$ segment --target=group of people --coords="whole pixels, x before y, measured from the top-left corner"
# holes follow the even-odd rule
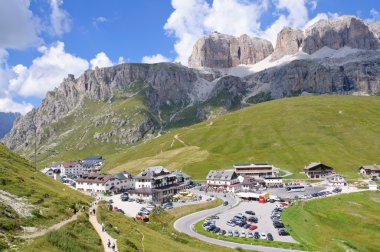
[[[116,247],[115,243],[112,243],[112,247],[111,244],[111,243],[110,239],[108,239],[107,245],[109,248],[113,248],[112,249],[114,252]]]

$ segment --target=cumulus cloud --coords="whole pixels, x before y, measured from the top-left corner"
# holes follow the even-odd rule
[[[145,63],[151,64],[156,63],[164,62],[168,62],[172,61],[168,58],[167,58],[161,54],[158,54],[150,56],[145,56],[142,58],[142,62]]]
[[[95,67],[103,68],[104,67],[109,67],[115,65],[112,62],[104,52],[100,52],[94,58],[90,60],[91,69],[95,69]]]
[[[29,0],[14,0],[10,1],[0,1],[0,29],[1,33],[0,40],[0,48],[21,48],[35,44],[39,42],[38,34],[41,30],[40,22],[38,18],[34,16],[32,12],[29,10],[30,2]]]
[[[70,31],[71,25],[71,21],[68,13],[64,10],[59,7],[63,4],[63,0],[50,0],[50,5],[51,9],[50,20],[52,27],[52,34],[60,36],[61,35],[66,32]]]
[[[50,47],[40,47],[39,50],[43,55],[33,60],[32,65],[28,67],[21,65],[17,65],[12,68],[15,77],[10,80],[10,90],[18,95],[26,97],[29,96],[44,97],[47,92],[57,87],[68,74],[80,75],[84,71],[88,69],[89,65],[87,61],[65,52],[63,42],[58,41],[56,44]]]
[[[201,37],[214,31],[238,36],[244,34],[261,37],[269,40],[275,45],[278,32],[285,26],[300,28],[304,28],[306,24],[310,21],[308,8],[315,9],[317,5],[317,0],[264,0],[260,1],[246,0],[214,0],[210,2],[206,0],[188,0],[184,1],[178,0],[172,0],[172,6],[174,10],[168,18],[164,28],[168,35],[177,38],[173,48],[177,54],[175,61],[179,61],[183,64],[187,65],[187,60],[191,53],[194,43]],[[272,11],[274,7],[274,11],[275,21],[267,27],[263,28],[260,20],[265,12]],[[330,18],[330,14],[317,14],[312,22],[315,22],[321,18]]]
[[[23,102],[19,103],[14,101],[10,98],[8,97],[4,97],[6,98],[0,98],[0,111],[3,112],[19,112],[24,115],[25,114],[33,109],[33,105],[29,103],[25,102]]]

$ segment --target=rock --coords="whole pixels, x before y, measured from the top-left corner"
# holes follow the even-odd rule
[[[375,22],[371,23],[369,25],[370,30],[374,33],[376,37],[380,40],[380,21]]]
[[[298,29],[293,29],[289,27],[284,27],[277,36],[276,48],[275,48],[274,52],[271,57],[271,61],[273,61],[283,57],[285,55],[291,55],[297,53],[302,44],[304,38],[304,34],[302,30]]]
[[[338,49],[346,46],[354,48],[369,50],[377,50],[380,46],[379,41],[374,34],[362,20],[352,16],[342,16],[333,20],[320,20],[305,30],[305,37],[302,46],[302,51],[311,54],[326,46],[333,49]]]
[[[199,39],[193,47],[193,50],[188,62],[190,67],[228,68],[242,64],[253,64],[264,59],[273,52],[273,45],[268,41],[263,39],[251,37],[247,35],[243,35],[237,38],[233,36],[218,33],[214,32],[213,34]]]

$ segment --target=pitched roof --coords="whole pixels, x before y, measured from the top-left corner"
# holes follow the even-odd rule
[[[363,168],[366,170],[376,171],[380,171],[380,165],[375,165],[377,164],[373,165],[361,166],[360,169]]]
[[[303,170],[308,170],[313,169],[321,165],[322,166],[325,168],[333,170],[331,169],[333,168],[326,165],[322,164],[324,163],[317,162],[313,162],[311,163],[303,168],[305,169]]]
[[[116,173],[118,174],[113,174],[114,177],[121,181],[121,180],[125,180],[132,177],[130,173],[129,175],[129,173],[124,171],[125,172]]]
[[[237,176],[234,170],[210,170],[207,176],[207,179],[227,180],[231,180],[232,178]]]
[[[78,162],[64,162],[63,165],[64,168],[71,168],[79,164]]]
[[[88,174],[82,175],[83,176],[75,181],[80,182],[86,182],[95,183],[99,183],[103,184],[111,180],[116,179],[110,174],[103,174],[92,173]]]
[[[91,161],[89,160],[93,161],[92,160],[100,161],[104,160],[102,158],[102,156],[90,156],[85,158],[84,157],[83,161]]]
[[[135,178],[148,179],[152,179],[161,176],[165,176],[169,175],[176,176],[168,170],[162,166],[153,166],[155,167],[151,167],[147,168],[138,174]]]
[[[177,171],[172,172],[178,177],[189,178],[190,180],[191,176],[181,171],[175,170]]]

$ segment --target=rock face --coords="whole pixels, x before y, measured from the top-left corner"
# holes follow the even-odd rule
[[[321,20],[305,30],[305,37],[302,46],[302,51],[311,54],[325,46],[334,49],[338,49],[346,46],[354,48],[369,50],[375,50],[379,48],[379,40],[375,37],[374,33],[370,31],[369,27],[361,20],[352,16],[343,16],[333,20]]]
[[[243,64],[253,64],[264,59],[273,52],[273,45],[268,41],[263,39],[251,37],[247,35],[243,35],[237,38],[229,35],[221,34],[216,32],[201,39],[199,39],[193,47],[192,53],[189,59],[189,67],[227,68]]]
[[[285,55],[289,55],[297,53],[302,44],[304,37],[303,31],[299,29],[293,29],[289,27],[284,27],[280,32],[277,37],[276,46],[274,53],[272,55],[271,60],[276,60],[284,56]]]
[[[370,22],[369,27],[371,30],[379,40],[380,38],[380,21],[378,21],[376,22],[371,23]]]

